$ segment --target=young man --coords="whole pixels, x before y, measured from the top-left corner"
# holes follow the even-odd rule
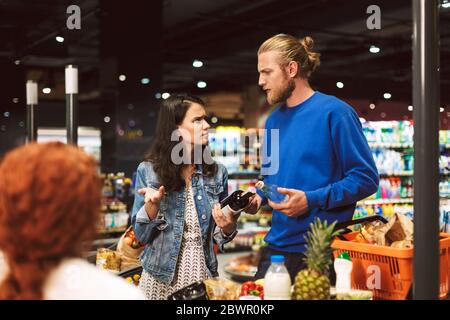
[[[356,202],[376,192],[379,181],[378,173],[370,150],[362,131],[358,115],[349,105],[335,97],[312,90],[308,80],[313,72],[320,63],[320,54],[312,51],[313,40],[309,37],[299,40],[289,35],[279,34],[265,41],[258,50],[258,62],[259,84],[265,92],[270,104],[282,103],[268,118],[266,124],[265,150],[273,150],[274,143],[279,143],[279,154],[278,171],[264,173],[265,166],[263,161],[262,173],[265,177],[265,183],[281,186],[278,191],[289,196],[287,200],[280,203],[275,203],[269,200],[260,192],[254,198],[246,212],[254,214],[265,201],[273,208],[272,227],[265,239],[268,245],[263,251],[255,278],[263,278],[270,264],[270,255],[281,254],[285,256],[285,263],[293,281],[300,269],[306,268],[303,261],[305,246],[305,236],[312,221],[317,217],[330,222],[352,220]],[[269,136],[272,129],[279,129],[279,141],[270,141]]]

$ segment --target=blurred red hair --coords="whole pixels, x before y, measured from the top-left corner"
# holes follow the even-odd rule
[[[31,144],[20,147],[8,153],[0,164],[0,250],[4,253],[10,271],[4,282],[0,284],[0,299],[44,299],[43,288],[49,274],[64,258],[81,256],[83,242],[92,239],[95,233],[100,211],[100,183],[96,170],[96,164],[94,160],[76,147],[57,142],[42,144]]]

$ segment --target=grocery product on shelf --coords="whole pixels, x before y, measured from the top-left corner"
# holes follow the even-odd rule
[[[413,147],[413,137],[414,129],[412,121],[362,121],[363,132],[371,148],[374,160],[380,175],[380,181],[378,191],[366,199],[358,203],[355,211],[354,218],[358,218],[378,214],[388,217],[392,217],[396,213],[401,213],[413,217],[413,204],[414,191],[413,170],[414,166]],[[441,152],[439,160],[439,170],[441,174],[441,180],[439,183],[439,192],[441,198],[450,197],[450,183],[449,179],[450,167],[450,131],[442,129],[439,133],[439,142],[441,146]]]
[[[326,220],[323,222],[317,217],[311,225],[310,230],[305,238],[307,245],[305,253],[305,260],[307,268],[299,272],[296,276],[294,285],[293,300],[323,300],[330,299],[330,281],[328,276],[330,267],[332,260],[331,256],[333,251],[331,247],[332,239],[339,233],[334,230],[336,223],[328,225]],[[266,289],[266,294],[267,296],[267,287]]]
[[[224,165],[227,169],[230,175],[240,172],[249,172],[254,173],[258,172],[260,167],[259,150],[261,144],[260,139],[261,129],[246,129],[234,126],[218,126],[215,130],[211,130],[209,134],[209,146],[211,150],[213,158]]]
[[[107,174],[101,174],[100,177],[103,181],[102,192],[102,203],[101,208],[102,214],[100,217],[98,229],[100,234],[109,233],[120,233],[125,231],[129,223],[129,217],[128,210],[132,203],[133,197],[131,187],[132,179],[125,177],[124,173],[120,172],[116,174],[111,173]]]

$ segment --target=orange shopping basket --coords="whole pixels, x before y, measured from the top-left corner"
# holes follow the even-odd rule
[[[352,278],[352,289],[372,290],[374,299],[395,300],[399,300],[406,299],[411,288],[413,277],[413,248],[405,249],[382,246],[377,246],[372,244],[353,242],[359,232],[350,232],[343,235],[333,241],[332,246],[335,250],[333,254],[335,258],[344,251],[348,253],[353,263]],[[449,290],[450,274],[450,234],[444,233],[440,233],[440,299],[446,299]],[[378,220],[387,221],[379,216],[371,216],[371,217],[359,219],[349,222],[341,223],[336,226],[337,229],[369,221]]]

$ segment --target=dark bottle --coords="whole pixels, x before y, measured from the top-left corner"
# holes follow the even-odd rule
[[[222,210],[225,213],[232,212],[230,213],[236,214],[240,212],[245,208],[247,207],[250,201],[250,199],[254,194],[253,192],[247,191],[245,192],[241,190],[236,190],[227,197],[220,202]]]

